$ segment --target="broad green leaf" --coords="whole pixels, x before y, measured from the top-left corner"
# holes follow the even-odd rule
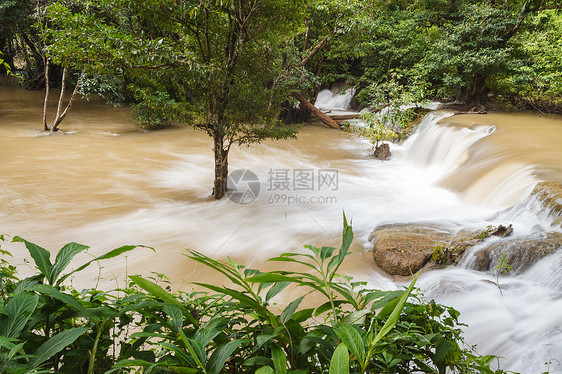
[[[271,358],[266,357],[262,356],[253,356],[249,358],[243,363],[243,366],[267,366],[272,365],[272,361]]]
[[[434,361],[436,362],[440,362],[447,354],[451,349],[453,347],[453,343],[446,339],[440,339],[436,347]]]
[[[119,361],[114,364],[114,367],[132,367],[139,366],[144,367],[152,365],[154,363],[146,361],[137,359],[125,359]]]
[[[344,343],[340,343],[336,349],[335,349],[330,362],[329,370],[329,374],[349,374],[349,356],[347,347]]]
[[[37,267],[44,276],[49,280],[53,265],[52,265],[50,261],[50,253],[45,249],[18,236],[15,236],[12,240],[12,242],[23,242],[28,250],[35,263]]]
[[[341,323],[338,323],[334,328],[335,331],[338,337],[346,346],[353,355],[358,359],[360,363],[363,363],[365,358],[365,343],[361,335],[354,326]]]
[[[183,318],[181,310],[177,307],[173,306],[164,306],[162,310],[171,318],[171,324],[175,330],[175,332],[179,332],[183,327]]]
[[[275,374],[274,370],[270,367],[269,366],[265,366],[263,367],[262,367],[257,370],[256,370],[255,374]]]
[[[223,368],[225,363],[236,349],[246,340],[242,339],[236,339],[229,342],[216,348],[216,349],[211,356],[208,362],[207,369],[208,373],[219,373]]]
[[[141,245],[127,245],[112,250],[104,254],[89,261],[77,268],[61,277],[57,282],[57,286],[60,284],[71,275],[84,269],[94,262],[107,259],[113,258],[118,256],[124,253],[132,250],[138,247],[148,248],[154,251],[153,248]]]
[[[28,292],[23,292],[18,294],[8,301],[5,307],[5,312],[8,318],[2,320],[0,327],[1,334],[9,338],[16,338],[18,337],[32,315],[38,303],[38,297],[36,294]]]
[[[303,295],[290,303],[281,314],[280,319],[281,323],[285,324],[292,316],[304,298],[305,296]]]
[[[275,282],[271,288],[267,292],[265,297],[265,301],[269,301],[287,287],[291,282]]]
[[[55,260],[49,279],[49,284],[55,284],[56,279],[69,264],[74,257],[79,253],[89,248],[89,246],[84,245],[72,242],[65,245],[58,253]]]
[[[175,353],[175,357],[179,360],[183,361],[182,364],[185,365],[187,364],[195,366],[195,365],[200,366],[201,364],[198,357],[194,356],[194,354],[189,355],[185,352],[183,348],[180,347],[175,344],[167,342],[163,342],[159,344],[164,348]]]
[[[372,312],[369,310],[360,310],[362,311],[357,311],[346,315],[340,322],[344,324],[353,325],[357,324],[358,325],[363,325],[365,322],[365,316]]]
[[[70,295],[62,293],[54,287],[47,285],[40,284],[35,286],[31,289],[40,293],[63,302],[68,306],[74,309],[83,316],[89,318],[94,319],[99,319],[99,316],[95,314],[90,310],[87,310],[77,299]]]
[[[332,247],[322,247],[320,253],[320,257],[322,260],[326,260],[326,259],[331,257],[336,248]]]
[[[259,335],[256,339],[257,345],[254,347],[254,351],[256,351],[261,348],[264,344],[270,341],[278,335]]]
[[[189,321],[195,325],[199,325],[195,319],[183,304],[178,301],[177,299],[155,283],[151,281],[135,275],[133,275],[128,277],[138,286],[146,291],[150,294],[168,303],[175,305],[180,308],[183,314]]]
[[[198,369],[183,367],[169,366],[169,368],[173,373],[180,374],[194,374],[199,373],[199,370]]]
[[[8,354],[7,359],[8,357],[8,361],[12,359],[16,353],[22,349],[25,343],[26,342],[23,342],[16,345],[12,348]]]
[[[223,317],[214,317],[199,328],[195,334],[194,339],[198,341],[204,348],[218,335],[227,327],[228,319]]]
[[[275,374],[286,374],[287,372],[287,358],[282,348],[275,344],[271,347],[271,351],[273,363],[274,364]]]
[[[295,322],[300,324],[312,317],[314,310],[313,308],[310,308],[301,310],[295,312],[291,318],[291,320],[295,321]]]
[[[77,328],[72,328],[61,332],[53,336],[39,347],[35,352],[35,357],[30,362],[30,366],[37,367],[45,361],[72,343],[80,336],[86,332],[89,329],[85,327],[79,327]]]

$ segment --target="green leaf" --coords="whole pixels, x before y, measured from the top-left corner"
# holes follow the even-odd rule
[[[29,362],[33,367],[37,367],[45,361],[72,343],[80,336],[86,332],[89,329],[85,327],[80,327],[76,328],[72,328],[61,332],[53,336],[39,347],[35,352],[35,357]]]
[[[270,341],[278,335],[259,335],[256,339],[257,344],[254,348],[254,351],[256,351],[260,349],[264,344]]]
[[[172,326],[175,330],[175,332],[179,332],[183,327],[183,319],[181,310],[177,307],[173,306],[164,306],[162,310],[165,313],[171,318],[171,324]]]
[[[0,331],[2,335],[11,338],[16,338],[18,337],[32,315],[38,303],[38,297],[36,294],[28,292],[23,292],[13,297],[5,306],[5,312],[8,317],[7,319],[3,319],[0,325]]]
[[[453,347],[453,343],[452,343],[448,340],[444,339],[440,339],[436,347],[435,353],[434,362],[438,362],[444,359],[447,354],[451,349]]]
[[[332,309],[331,303],[329,301],[325,303],[316,308],[314,315],[316,317],[322,314],[323,313],[328,311]],[[342,304],[346,302],[342,300],[334,300],[334,306],[337,307]]]
[[[344,343],[340,343],[336,349],[335,349],[330,362],[329,370],[329,374],[349,374],[349,356],[347,347]]]
[[[225,363],[232,354],[245,340],[243,339],[236,339],[218,347],[213,353],[210,358],[207,367],[208,372],[213,373],[219,373],[223,368]]]
[[[327,258],[331,257],[336,248],[332,247],[322,247],[320,253],[320,257],[322,260],[326,260]]]
[[[287,372],[287,358],[282,348],[277,345],[273,345],[271,348],[272,359],[274,364],[275,374],[286,374]]]
[[[258,275],[251,277],[247,278],[246,281],[252,283],[277,282],[286,282],[293,283],[291,282],[300,283],[299,279],[294,277],[290,277],[285,275],[273,273],[263,273],[265,274]]]
[[[365,316],[372,312],[369,310],[363,310],[354,312],[351,313],[346,315],[340,322],[344,324],[353,325],[357,324],[358,325],[363,325],[365,322]]]
[[[360,363],[363,363],[365,358],[365,344],[361,335],[354,326],[349,325],[341,323],[337,323],[334,329],[338,337],[346,346],[353,355],[358,359]]]
[[[393,328],[398,321],[400,316],[408,298],[413,290],[415,284],[417,280],[419,273],[417,273],[404,294],[400,298],[397,304],[389,317],[381,329],[377,334],[372,344],[373,345],[377,343],[381,339]]]
[[[37,267],[44,276],[48,279],[50,279],[51,272],[53,267],[50,261],[50,253],[45,249],[18,236],[15,236],[12,240],[12,242],[24,242],[26,247],[27,248]]]
[[[292,316],[302,301],[304,299],[305,295],[303,295],[289,304],[281,314],[280,319],[281,323],[285,324]]]
[[[228,319],[223,317],[215,317],[210,320],[200,327],[194,335],[194,339],[198,341],[204,348],[218,335],[227,327]]]
[[[265,301],[269,301],[287,287],[291,282],[275,282],[271,288],[267,292],[265,297]]]
[[[113,258],[139,247],[147,248],[156,251],[152,247],[148,247],[143,245],[126,245],[110,251],[104,254],[89,261],[77,268],[61,277],[57,282],[57,285],[59,285],[72,274],[82,270],[89,266],[91,263],[102,260]]]
[[[263,367],[262,367],[257,370],[256,370],[255,374],[275,374],[274,370],[270,367],[269,366],[265,366]]]
[[[95,320],[100,318],[96,315],[91,311],[87,310],[76,298],[70,295],[62,293],[54,287],[47,285],[40,284],[35,286],[31,289],[40,293],[63,302],[64,303],[74,309],[83,316]]]
[[[58,277],[76,255],[81,252],[88,249],[90,247],[84,245],[73,242],[64,245],[56,256],[55,261],[49,279],[49,284],[55,284],[55,282]]]
[[[306,309],[300,310],[294,313],[290,320],[292,320],[300,324],[312,317],[314,310],[313,308],[308,308]]]
[[[192,323],[197,326],[198,324],[187,308],[174,297],[165,290],[153,282],[145,279],[139,276],[133,275],[128,277],[137,285],[155,297],[159,298],[165,302],[175,305],[179,307],[185,317]]]
[[[266,318],[274,318],[271,312],[257,301],[243,293],[226,287],[220,287],[213,285],[204,283],[200,283],[194,282],[194,284],[210,289],[221,294],[225,294],[239,301],[249,307],[254,309],[255,312]]]

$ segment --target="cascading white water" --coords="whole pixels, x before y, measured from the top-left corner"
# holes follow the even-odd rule
[[[375,161],[370,154],[370,145],[361,139],[323,127],[305,126],[298,139],[231,149],[230,168],[248,168],[260,178],[260,194],[252,204],[239,205],[227,200],[216,202],[209,199],[213,166],[210,141],[203,133],[183,128],[143,133],[127,120],[130,115],[125,109],[108,108],[96,103],[76,103],[64,126],[71,134],[40,137],[35,129],[40,121],[41,97],[32,92],[12,91],[0,97],[0,159],[0,203],[1,233],[18,235],[54,250],[73,240],[92,245],[94,254],[128,243],[140,243],[155,247],[157,255],[143,249],[124,259],[104,264],[102,285],[115,286],[112,279],[127,273],[165,272],[178,287],[190,287],[180,282],[207,279],[221,283],[185,258],[183,248],[192,248],[217,258],[230,256],[253,267],[265,268],[264,260],[282,252],[302,250],[302,244],[338,246],[343,210],[352,221],[356,239],[344,271],[383,289],[402,287],[376,269],[370,258],[368,237],[374,227],[384,223],[435,222],[453,229],[470,228],[481,230],[491,224],[513,224],[516,237],[543,230],[550,226],[548,217],[538,219],[526,206],[528,191],[539,179],[561,180],[560,120],[553,123],[533,117],[534,130],[511,128],[512,116],[454,116],[447,112],[430,113],[410,139],[401,145],[390,145],[393,155],[391,161]],[[419,277],[427,296],[460,309],[469,344],[479,344],[479,352],[503,355],[502,367],[526,373],[545,371],[544,362],[561,357],[562,343],[560,308],[561,291],[560,250],[519,276],[500,278],[501,294],[492,275],[459,267],[437,271]],[[316,178],[321,170],[337,171],[337,185],[298,189],[294,183],[295,172],[313,172]],[[511,147],[508,137],[513,133],[523,134],[533,146],[533,153],[520,157],[524,150]],[[91,286],[99,270],[89,269],[74,280],[75,286]],[[18,244],[4,244],[19,260],[26,253]],[[282,182],[285,175],[290,183],[288,190],[272,189],[273,182]],[[545,139],[533,138],[539,127]],[[553,365],[549,372],[559,373],[562,367]],[[511,211],[503,209],[519,202]],[[348,106],[339,103],[330,108]],[[542,224],[531,225],[534,219]]]
[[[355,94],[355,88],[348,88],[342,91],[325,89],[320,91],[317,96],[315,103],[315,106],[321,110],[332,111],[347,111],[351,110],[351,102]]]

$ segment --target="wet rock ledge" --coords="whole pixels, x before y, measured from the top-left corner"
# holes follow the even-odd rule
[[[420,223],[381,225],[372,232],[369,239],[373,244],[372,256],[375,262],[381,269],[390,275],[409,276],[421,270],[425,271],[457,264],[468,249],[483,242],[471,265],[473,269],[482,271],[493,270],[497,265],[500,258],[507,258],[512,273],[522,272],[541,259],[557,251],[562,249],[562,233],[557,229],[562,228],[562,186],[555,182],[541,182],[536,185],[529,198],[534,199],[540,203],[541,210],[553,218],[553,231],[535,234],[525,238],[507,238],[513,231],[511,226],[486,227],[479,231],[462,230],[454,233],[443,225]],[[501,237],[504,239],[482,242],[491,236]]]

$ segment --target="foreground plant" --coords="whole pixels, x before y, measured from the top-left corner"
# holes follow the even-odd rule
[[[141,311],[145,324],[143,331],[131,335],[138,349],[133,356],[117,363],[116,367],[143,367],[142,372],[231,373],[386,373],[409,373],[414,372],[437,373],[503,373],[489,368],[494,356],[478,356],[463,344],[457,310],[423,300],[414,287],[417,276],[405,290],[385,291],[368,289],[366,282],[353,282],[353,278],[337,273],[347,255],[354,235],[345,218],[341,248],[305,246],[311,253],[286,253],[269,261],[288,263],[305,270],[263,272],[245,267],[230,259],[220,262],[192,250],[187,256],[227,277],[229,286],[201,283],[193,284],[209,289],[211,293],[181,293],[174,296],[152,282],[137,276],[130,277],[133,282],[151,295],[150,307]],[[323,295],[326,301],[317,307],[301,308],[302,301],[313,292]],[[281,309],[274,301],[296,285],[299,295]]]
[[[108,302],[114,297],[98,290],[85,290],[80,293],[61,284],[72,275],[84,269],[94,262],[115,257],[139,246],[124,246],[110,251],[87,262],[67,273],[62,274],[75,256],[90,247],[76,243],[68,243],[59,250],[52,264],[48,250],[17,236],[11,242],[23,242],[28,250],[38,270],[36,275],[20,280],[17,276],[16,268],[3,258],[0,264],[0,274],[2,290],[2,297],[0,307],[0,372],[5,373],[58,372],[67,373],[82,372],[90,374],[103,367],[110,368],[112,361],[107,359],[107,353],[113,341],[109,336],[110,331],[119,315],[119,311]],[[1,251],[2,256],[12,256],[8,251]],[[5,237],[0,235],[0,240],[4,241]]]
[[[10,373],[50,372],[65,373],[254,373],[262,374],[347,373],[504,373],[489,367],[495,356],[479,356],[463,344],[457,310],[424,300],[415,288],[416,276],[408,287],[402,290],[384,291],[369,289],[366,282],[354,282],[352,278],[338,273],[353,240],[352,229],[345,218],[341,248],[306,246],[307,253],[286,253],[269,261],[286,263],[296,270],[263,272],[243,266],[230,259],[220,262],[192,250],[187,256],[224,276],[230,281],[228,286],[195,282],[210,292],[171,292],[170,288],[159,285],[160,279],[147,279],[133,274],[128,288],[105,293],[94,289],[79,292],[62,284],[63,280],[96,260],[110,258],[135,247],[131,245],[114,250],[62,275],[72,258],[87,247],[71,242],[60,250],[53,264],[46,250],[18,237],[13,240],[24,242],[38,267],[39,274],[19,281],[11,264],[0,261],[3,300],[0,315],[0,371]],[[317,307],[302,307],[304,299],[313,294],[325,299]],[[282,307],[277,302],[291,300]]]

